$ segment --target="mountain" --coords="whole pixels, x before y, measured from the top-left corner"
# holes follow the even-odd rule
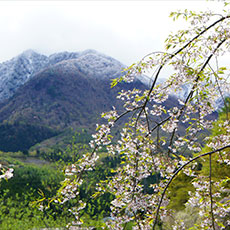
[[[17,90],[39,72],[54,65],[63,61],[74,60],[75,66],[81,71],[89,76],[97,77],[102,78],[111,78],[118,77],[125,66],[118,61],[110,57],[100,53],[94,50],[88,50],[81,52],[63,52],[57,53],[47,56],[39,54],[32,50],[28,50],[8,61],[4,62],[0,64],[0,102],[4,101],[14,95]]]
[[[112,105],[116,105],[115,97],[122,86],[112,89],[110,87],[110,80],[104,76],[100,79],[84,73],[79,67],[77,60],[70,60],[68,61],[63,61],[40,72],[36,75],[16,92],[14,96],[7,100],[0,108],[0,122],[6,120],[12,123],[19,122],[37,123],[49,126],[56,129],[61,129],[67,127],[74,122],[78,125],[83,125],[89,122],[89,117],[95,118],[95,114],[99,115],[98,113],[112,108]],[[134,84],[122,84],[126,88],[131,88],[135,86],[139,88],[144,88],[143,84],[137,80]]]
[[[146,86],[138,80],[131,84],[121,84],[113,89],[110,88],[111,79],[120,76],[124,65],[112,58],[92,50],[88,50],[80,53],[69,53],[65,52],[52,55],[48,57],[37,54],[32,51],[27,51],[15,58],[3,64],[9,64],[9,70],[4,72],[7,77],[8,81],[4,80],[6,86],[11,85],[13,89],[11,92],[12,96],[6,93],[0,105],[0,150],[7,151],[25,151],[35,144],[64,132],[70,127],[75,129],[84,128],[94,130],[101,113],[110,110],[114,104],[117,107],[122,106],[116,99],[117,92],[124,88],[146,88]],[[18,63],[17,82],[13,76],[15,76],[16,63]]]
[[[19,87],[27,82],[33,74],[37,72],[46,65],[48,59],[45,55],[41,55],[31,50],[29,50],[24,52],[16,57],[8,61],[4,62],[0,64],[0,101],[2,101],[10,97],[16,92]]]
[[[117,93],[122,89],[130,89],[134,88],[145,89],[148,87],[149,79],[144,76],[138,78],[131,84],[122,83],[111,89],[110,87],[111,79],[121,76],[121,72],[125,67],[122,63],[110,57],[93,50],[88,50],[81,52],[64,52],[53,54],[49,56],[42,55],[30,50],[29,50],[6,62],[0,64],[0,150],[5,151],[26,151],[36,144],[46,141],[56,144],[58,139],[60,143],[68,136],[72,135],[70,129],[76,130],[87,129],[89,133],[95,130],[95,124],[100,122],[100,114],[105,111],[109,111],[114,106],[119,109],[121,105],[120,101],[116,100]],[[166,108],[174,107],[178,103],[174,95],[169,97],[165,104]],[[185,95],[188,90],[186,86],[181,96]]]

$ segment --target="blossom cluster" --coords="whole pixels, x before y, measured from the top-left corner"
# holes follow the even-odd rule
[[[4,168],[3,167],[0,163],[0,169],[2,169],[2,171],[2,174],[0,176],[0,180],[3,179],[7,179],[7,180],[13,177],[13,173],[14,169],[12,168],[10,168],[6,170],[3,169],[1,168]]]
[[[196,172],[197,163],[194,161],[207,155],[199,153],[207,141],[207,146],[212,152],[208,155],[221,151],[221,162],[230,165],[228,148],[230,141],[230,127],[228,118],[219,123],[219,133],[201,140],[201,136],[207,133],[213,126],[213,112],[215,111],[217,98],[223,97],[223,93],[229,90],[230,86],[227,75],[227,69],[220,67],[217,60],[219,56],[224,54],[230,50],[230,18],[229,14],[222,16],[209,12],[196,13],[191,11],[185,11],[171,14],[176,17],[182,16],[190,21],[192,28],[180,31],[174,35],[170,35],[166,41],[166,52],[157,52],[148,55],[138,63],[126,69],[122,80],[129,82],[133,81],[137,75],[145,74],[149,70],[153,71],[150,89],[142,91],[138,89],[128,90],[122,90],[117,97],[124,102],[124,112],[120,113],[114,109],[101,115],[107,120],[106,124],[97,125],[97,131],[94,135],[90,145],[92,152],[83,154],[82,158],[65,169],[66,178],[60,191],[63,203],[73,198],[78,200],[78,205],[70,210],[76,218],[76,224],[80,223],[79,211],[83,209],[85,205],[79,198],[79,190],[82,183],[83,174],[89,170],[93,170],[98,159],[97,150],[103,146],[107,147],[108,154],[119,155],[123,162],[116,168],[113,177],[98,184],[98,193],[108,192],[114,195],[114,199],[111,203],[111,220],[106,223],[110,229],[124,229],[129,222],[133,222],[133,229],[155,229],[157,224],[162,224],[173,213],[168,208],[170,193],[168,189],[174,178],[182,171],[187,175],[191,177],[194,191],[189,193],[190,197],[186,206],[199,208],[200,221],[198,229],[213,229],[217,226],[223,228],[229,225],[230,202],[222,200],[223,190],[223,181],[213,181],[211,167],[209,176],[200,176]],[[119,136],[112,137],[111,130],[119,119],[126,115],[130,115],[125,119],[126,123],[120,131]],[[180,93],[184,87],[187,87],[187,94],[180,98],[172,105],[167,105],[170,93]],[[167,67],[173,68],[173,72],[164,83],[158,83],[161,70]],[[185,222],[176,219],[172,229],[186,229]]]

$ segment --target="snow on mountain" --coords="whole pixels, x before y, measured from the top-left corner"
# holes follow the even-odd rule
[[[53,65],[57,63],[65,60],[74,59],[78,58],[80,54],[75,52],[65,52],[67,51],[64,52],[56,53],[49,56],[48,59],[48,65]]]
[[[55,65],[57,65],[61,66],[64,68],[76,68],[81,72],[89,77],[91,77],[103,79],[110,79],[121,76],[121,72],[125,67],[123,64],[116,60],[110,57],[93,50],[86,50],[86,51],[79,53],[78,57],[73,59],[60,62]]]
[[[113,58],[98,52],[94,50],[89,49],[82,52],[61,52],[57,53],[47,56],[39,54],[32,50],[27,50],[21,54],[15,57],[8,61],[4,62],[0,64],[0,102],[13,96],[19,87],[25,84],[29,80],[36,74],[44,69],[54,65],[58,65],[64,71],[68,71],[73,72],[77,70],[81,72],[88,77],[92,77],[102,79],[110,79],[118,77],[122,75],[121,71],[126,67],[125,65]],[[191,87],[184,85],[180,91],[175,92],[174,96],[178,98],[182,99],[186,98]],[[135,77],[144,84],[150,87],[152,80],[148,76],[143,75]],[[218,108],[223,105],[223,101],[221,99],[217,102]],[[162,83],[166,79],[160,78],[156,83]]]
[[[50,66],[57,64],[61,66],[71,66],[78,69],[89,77],[108,78],[113,78],[121,76],[121,72],[125,66],[118,61],[110,57],[100,53],[94,50],[88,50],[81,52],[62,52],[53,54],[47,57],[46,55],[39,54],[32,50],[28,50],[8,61],[4,62],[0,64],[0,102],[12,96],[17,90],[20,86],[25,84],[29,79],[42,70]]]
[[[41,69],[45,66],[48,60],[47,56],[41,55],[31,50],[28,50],[8,61],[4,62],[0,64],[0,101],[1,101],[8,98],[12,96],[20,86],[24,84],[30,79],[31,75],[32,75]]]

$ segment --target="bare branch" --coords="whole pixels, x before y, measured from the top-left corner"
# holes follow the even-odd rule
[[[212,188],[212,167],[211,156],[213,155],[209,154],[209,188],[210,202],[211,214],[212,222],[212,226],[213,230],[215,230],[214,214],[213,211],[213,203]]]

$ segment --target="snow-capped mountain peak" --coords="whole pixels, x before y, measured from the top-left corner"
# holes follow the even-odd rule
[[[0,65],[0,101],[1,101],[10,97],[14,94],[19,87],[27,82],[34,73],[38,71],[46,65],[47,61],[47,57],[44,55],[39,54],[32,50],[28,50],[8,61],[4,62]]]
[[[119,77],[121,72],[125,66],[118,61],[110,57],[100,53],[94,50],[86,50],[82,52],[62,52],[53,54],[47,57],[47,56],[38,53],[33,50],[27,50],[8,61],[4,62],[0,64],[0,102],[14,95],[18,88],[23,85],[33,77],[37,73],[48,67],[58,64],[64,68],[64,66],[71,66],[77,69],[89,77],[106,78],[112,78]]]

